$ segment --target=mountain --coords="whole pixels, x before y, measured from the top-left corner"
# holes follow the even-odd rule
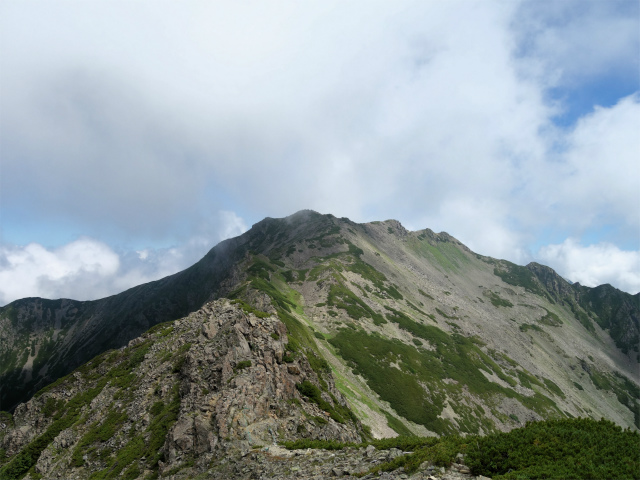
[[[289,344],[284,324],[274,316],[248,312],[228,301],[206,303],[202,309],[178,321],[160,324],[119,350],[110,350],[88,362],[74,372],[41,390],[27,403],[19,405],[12,418],[7,416],[0,432],[2,447],[0,478],[18,479],[31,470],[29,478],[140,478],[147,475],[168,475],[195,466],[203,470],[214,464],[216,478],[232,478],[235,472],[221,460],[248,455],[255,448],[281,441],[309,438],[358,443],[364,430],[334,383],[327,364],[317,357],[308,357]]]
[[[438,438],[403,437],[374,441],[337,388],[328,364],[312,352],[300,347],[276,315],[269,315],[239,301],[221,300],[205,304],[201,309],[177,321],[160,323],[121,349],[108,351],[43,389],[11,414],[0,414],[0,479],[155,479],[187,480],[196,478],[317,480],[332,477],[398,480],[410,478],[488,480],[484,475],[509,474],[508,478],[634,478],[640,466],[637,456],[640,434],[605,420],[563,419],[531,423],[508,434],[499,433],[478,437],[445,436]],[[554,445],[554,456],[540,450],[540,443]]]
[[[604,417],[626,427],[640,427],[639,352],[640,298],[606,285],[594,288],[568,283],[548,267],[532,263],[525,267],[474,253],[450,235],[427,230],[409,232],[396,220],[358,224],[346,219],[304,211],[283,219],[265,219],[241,236],[218,244],[199,262],[183,272],[98,301],[21,299],[0,309],[0,377],[2,408],[11,411],[41,388],[107,350],[120,348],[155,324],[188,316],[210,301],[224,297],[235,300],[248,311],[276,315],[287,328],[291,349],[329,364],[337,386],[357,418],[378,438],[404,433],[427,435],[454,433],[484,433],[510,430],[530,420],[558,417]]]

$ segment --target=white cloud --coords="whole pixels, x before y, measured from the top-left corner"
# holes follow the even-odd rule
[[[585,2],[389,1],[311,2],[283,1],[248,5],[243,2],[29,2],[0,3],[0,33],[2,40],[0,82],[10,95],[0,95],[0,140],[3,146],[2,198],[5,235],[31,224],[70,225],[91,238],[118,237],[132,239],[140,253],[122,255],[121,277],[124,285],[196,260],[221,237],[246,230],[244,220],[208,212],[234,208],[250,220],[285,216],[306,207],[359,221],[396,218],[408,225],[448,231],[481,253],[523,262],[527,248],[546,229],[579,238],[606,225],[627,244],[638,237],[638,97],[632,96],[609,108],[597,109],[566,132],[553,127],[557,106],[548,104],[548,88],[612,70],[625,72],[638,58],[637,18],[625,14],[623,2]],[[156,256],[161,250],[139,250],[145,244],[179,246],[164,250],[165,261]],[[7,226],[10,217],[23,220]]]
[[[594,287],[602,284],[609,283],[624,291],[634,294],[640,291],[640,251],[625,251],[609,243],[600,243],[592,245],[584,246],[574,239],[568,238],[561,244],[549,245],[541,248],[537,255],[540,261],[553,267],[562,276],[574,282],[578,282],[586,286]]]
[[[8,245],[0,246],[0,306],[23,297],[70,298],[81,300],[92,300],[118,293],[131,287],[168,276],[192,265],[220,240],[236,236],[247,230],[244,221],[233,212],[221,211],[202,224],[199,235],[174,248],[154,249],[148,248],[137,251],[119,254],[107,245],[97,240],[85,237],[57,248],[49,249],[37,243],[21,246]]]
[[[514,213],[518,211],[525,228],[544,228],[568,231],[575,236],[581,236],[585,231],[603,228],[612,230],[622,242],[637,241],[640,228],[640,164],[637,160],[640,156],[640,98],[637,94],[622,99],[615,105],[609,108],[596,108],[594,112],[580,119],[573,130],[563,138],[563,149],[559,152],[550,151],[548,155],[527,163],[522,170],[525,179],[521,190],[516,193],[512,208]]]
[[[107,291],[100,284],[100,279],[113,276],[118,272],[120,265],[119,257],[106,245],[90,238],[82,238],[57,249],[49,250],[38,244],[33,243],[24,247],[0,246],[0,303],[4,304],[18,298],[33,296],[52,298],[74,295],[79,296],[89,295],[91,299],[106,295]]]
[[[231,211],[220,211],[220,215],[221,225],[219,237],[220,241],[238,236],[247,231],[248,227],[243,219],[233,212]]]
[[[593,113],[581,119],[568,139],[567,163],[564,167],[567,177],[564,183],[563,200],[580,206],[584,217],[594,223],[598,216],[606,221],[622,225],[636,234],[640,231],[640,161],[640,96],[637,94],[623,99],[616,105],[610,108],[597,107]]]
[[[280,216],[307,207],[360,219],[373,205],[381,215],[387,212],[379,206],[415,185],[416,205],[441,196],[443,189],[485,191],[477,185],[487,181],[503,192],[508,182],[499,181],[510,172],[508,156],[515,152],[526,156],[540,149],[535,135],[547,117],[535,86],[520,79],[514,69],[508,27],[513,8],[508,3],[464,2],[335,2],[309,3],[287,2],[251,9],[231,3],[213,7],[199,3],[163,8],[151,3],[97,5],[81,3],[59,4],[32,12],[28,29],[7,14],[5,34],[18,47],[6,56],[2,81],[17,95],[4,99],[5,175],[25,181],[4,185],[9,206],[31,204],[41,217],[72,216],[87,224],[108,218],[127,232],[157,234],[173,230],[186,215],[195,221],[193,205],[201,203],[207,189],[215,189],[265,215]]]
[[[569,0],[546,2],[535,0],[522,1],[516,16],[514,33],[519,37],[524,55],[534,60],[540,69],[541,80],[552,86],[566,85],[573,86],[588,79],[622,73],[636,76],[639,66],[638,50],[640,42],[638,35],[638,2],[613,0]]]

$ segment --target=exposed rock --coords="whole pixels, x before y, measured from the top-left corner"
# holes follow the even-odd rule
[[[11,458],[37,436],[54,427],[54,418],[42,414],[46,408],[71,420],[67,393],[74,395],[73,402],[97,388],[95,396],[80,406],[72,426],[59,432],[41,454],[36,465],[37,472],[47,478],[76,476],[81,479],[93,472],[115,467],[117,450],[132,448],[132,442],[140,441],[139,449],[131,453],[133,466],[154,468],[154,463],[146,457],[162,454],[157,469],[161,475],[191,466],[200,470],[220,459],[246,456],[255,447],[266,447],[268,456],[280,456],[283,450],[272,446],[275,441],[311,438],[352,442],[360,441],[360,425],[351,421],[339,423],[298,391],[296,384],[305,381],[320,386],[318,375],[301,352],[296,354],[291,364],[282,363],[282,356],[288,341],[286,327],[275,317],[259,318],[226,301],[217,301],[181,320],[154,330],[131,342],[128,347],[95,360],[60,384],[16,408],[13,426],[3,435],[0,445]],[[159,451],[144,451],[162,418],[168,418]],[[330,374],[325,373],[322,379],[328,390],[325,401],[332,403],[332,396],[344,406],[346,402],[337,389]]]

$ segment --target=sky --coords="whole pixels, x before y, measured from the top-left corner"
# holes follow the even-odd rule
[[[222,239],[239,235],[265,217],[283,217],[305,208],[362,222],[395,218],[410,230],[429,229],[448,232],[476,252],[524,265],[532,261],[548,265],[568,280],[592,287],[606,282],[635,295],[640,289],[640,2],[611,0],[451,0],[165,1],[3,0],[0,4],[0,306],[22,297],[97,299],[179,271],[193,264]]]

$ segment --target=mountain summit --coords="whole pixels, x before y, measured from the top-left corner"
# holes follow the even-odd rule
[[[304,210],[284,219],[265,218],[241,236],[220,243],[195,265],[179,273],[97,301],[21,299],[0,309],[0,377],[2,409],[12,411],[42,388],[105,351],[120,349],[155,325],[191,315],[216,299],[227,298],[254,315],[279,318],[291,352],[317,363],[336,384],[316,387],[331,408],[341,405],[354,413],[352,436],[360,423],[376,438],[405,434],[485,433],[510,430],[530,420],[558,417],[605,417],[624,427],[638,428],[640,421],[638,376],[640,316],[639,295],[632,296],[607,285],[593,288],[570,284],[548,267],[533,263],[525,267],[476,254],[448,234],[425,230],[409,232],[396,220],[358,224],[346,219]]]

